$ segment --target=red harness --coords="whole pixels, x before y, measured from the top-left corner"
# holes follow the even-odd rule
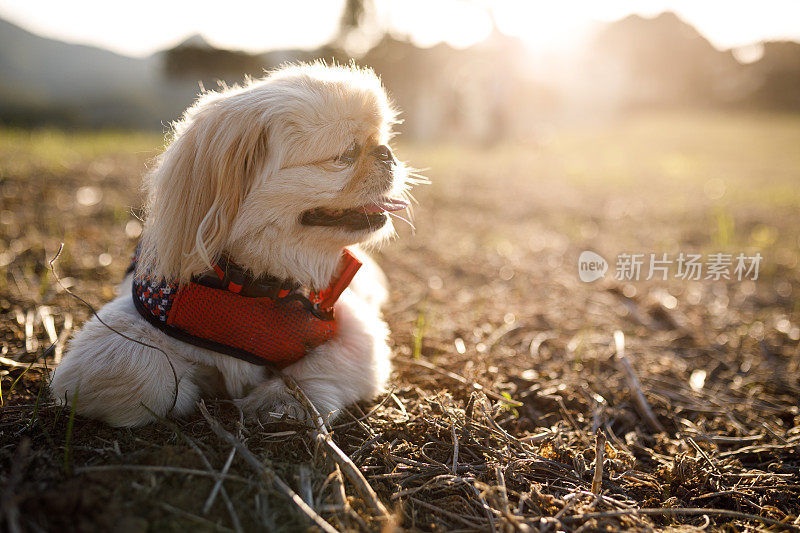
[[[335,335],[337,328],[333,306],[361,266],[361,262],[344,248],[339,270],[328,287],[321,291],[305,291],[298,284],[269,277],[254,279],[230,261],[224,260],[213,265],[215,271],[201,275],[184,284],[156,281],[147,276],[134,276],[132,295],[136,308],[143,317],[166,334],[185,342],[261,365],[270,363],[282,368],[300,359],[312,349],[328,341]]]

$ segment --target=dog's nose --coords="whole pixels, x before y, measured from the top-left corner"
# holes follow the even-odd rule
[[[388,146],[384,145],[379,145],[371,152],[374,156],[385,164],[390,165],[396,162],[391,150]]]

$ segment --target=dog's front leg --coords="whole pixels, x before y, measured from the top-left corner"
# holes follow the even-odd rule
[[[338,323],[338,332],[335,338],[312,351],[299,361],[285,368],[284,372],[295,380],[326,421],[331,422],[345,406],[356,401],[372,398],[383,390],[390,373],[390,350],[387,344],[388,328],[372,306],[366,303],[350,291],[346,291],[336,306],[336,316]],[[253,416],[266,417],[285,414],[297,418],[305,418],[305,410],[286,387],[281,378],[271,378],[251,391],[240,403],[245,412]]]
[[[196,367],[188,358],[186,348],[152,326],[139,316],[130,297],[126,294],[111,302],[100,311],[99,316],[89,320],[70,342],[64,359],[54,372],[50,385],[51,392],[57,403],[70,405],[78,414],[102,420],[113,426],[141,426],[160,417],[171,415],[181,416],[193,411],[200,392],[194,378]]]

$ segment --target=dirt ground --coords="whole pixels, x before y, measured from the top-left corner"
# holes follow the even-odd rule
[[[800,269],[800,116],[668,114],[633,117],[601,125],[546,131],[524,142],[486,146],[398,146],[398,155],[423,171],[433,183],[416,189],[415,231],[401,226],[398,240],[376,254],[393,287],[386,317],[391,327],[395,370],[390,393],[352,407],[332,428],[332,439],[357,466],[389,513],[377,511],[350,478],[341,483],[329,455],[306,427],[287,421],[266,424],[243,420],[230,402],[206,401],[210,413],[273,474],[258,471],[238,452],[222,440],[202,415],[133,429],[114,429],[56,406],[48,396],[45,377],[61,355],[65,338],[85,321],[90,311],[59,288],[47,265],[63,241],[64,249],[54,266],[62,283],[97,308],[112,298],[140,232],[141,176],[163,142],[157,134],[0,131],[0,321],[2,397],[0,412],[0,516],[7,531],[288,531],[317,529],[280,490],[276,475],[338,530],[510,531],[649,530],[800,531]],[[706,279],[680,280],[672,263],[666,280],[647,280],[649,256],[720,253],[763,256],[757,279]],[[578,278],[578,257],[584,249],[598,253],[610,263],[605,278],[586,284]],[[640,279],[614,279],[620,254],[646,254]]]

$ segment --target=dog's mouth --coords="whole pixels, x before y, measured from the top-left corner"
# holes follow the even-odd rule
[[[303,212],[300,220],[301,224],[309,226],[339,227],[354,231],[361,230],[376,230],[382,227],[388,219],[388,213],[403,210],[408,206],[408,202],[399,198],[384,198],[380,200],[357,207],[342,209],[336,209],[320,207]]]

